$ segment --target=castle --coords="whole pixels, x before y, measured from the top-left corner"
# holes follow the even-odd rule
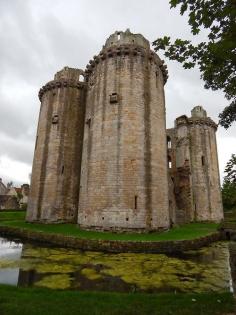
[[[166,129],[164,86],[168,77],[167,68],[164,63],[150,48],[149,42],[140,34],[133,34],[128,30],[124,32],[116,32],[108,38],[100,53],[89,61],[85,71],[66,67],[55,75],[54,79],[40,89],[39,98],[41,102],[31,181],[31,187],[26,218],[28,222],[55,223],[69,222],[76,223],[84,229],[135,231],[148,231],[166,229],[175,224],[194,221],[219,221],[223,218],[215,131],[218,127],[207,115],[205,110],[200,106],[193,108],[191,117],[183,116],[177,118],[173,129]]]

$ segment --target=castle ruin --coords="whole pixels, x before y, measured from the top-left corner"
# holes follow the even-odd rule
[[[164,86],[168,76],[165,64],[150,48],[149,42],[140,34],[133,34],[128,30],[124,32],[116,32],[108,38],[100,53],[89,61],[85,71],[66,67],[55,75],[55,78],[40,89],[39,96],[41,103],[31,181],[31,188],[26,221],[48,223],[77,222],[81,228],[102,230],[149,231],[169,228],[172,224],[196,221],[220,221],[223,217],[220,188],[216,141],[215,133],[218,126],[207,115],[201,106],[194,107],[190,118],[183,116],[177,118],[173,129],[166,129]]]

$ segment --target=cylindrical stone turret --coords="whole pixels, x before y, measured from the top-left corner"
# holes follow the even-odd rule
[[[166,67],[157,55],[150,50],[149,42],[140,34],[133,34],[128,30],[124,32],[117,32],[110,36],[99,55],[93,58],[85,71],[88,87],[86,101],[86,109],[80,191],[78,222],[81,227],[86,229],[149,230],[155,230],[169,227],[168,196],[167,161],[164,85],[167,78]]]
[[[34,157],[32,172],[30,194],[27,212],[27,221],[32,222],[36,221],[49,223],[70,222],[76,222],[77,218],[81,161],[83,136],[85,104],[85,83],[80,81],[80,76],[84,74],[82,70],[65,67],[64,69],[56,74],[54,80],[49,82],[40,90],[39,95],[41,103]]]
[[[193,202],[196,220],[201,221],[209,220],[214,221],[219,221],[223,219],[223,212],[221,195],[219,171],[216,137],[217,125],[208,117],[206,111],[200,106],[195,106],[191,112],[191,118],[188,119],[190,136],[191,141],[190,146],[192,176],[193,196]]]
[[[181,171],[186,166],[190,169],[189,181],[184,183],[186,187],[185,191],[188,192],[188,196],[182,196],[181,200],[185,200],[183,197],[189,198],[188,203],[189,204],[187,216],[191,221],[220,221],[223,217],[223,212],[221,195],[218,160],[216,137],[217,126],[207,115],[206,111],[200,106],[195,106],[191,112],[191,117],[183,116],[176,118],[176,137],[177,141],[176,154],[176,167]],[[179,209],[184,208],[184,204],[181,204]]]

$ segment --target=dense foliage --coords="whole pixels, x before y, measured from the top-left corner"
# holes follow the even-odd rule
[[[222,90],[225,94],[226,98],[231,101],[230,105],[225,108],[223,112],[219,115],[220,119],[219,123],[226,129],[231,126],[232,122],[236,120],[236,0],[170,0],[171,8],[180,5],[180,11],[181,15],[187,12],[189,17],[188,22],[191,27],[191,31],[193,35],[199,34],[202,27],[209,29],[208,41],[194,45],[188,40],[177,39],[172,43],[169,37],[158,38],[153,44],[156,51],[161,50],[165,51],[164,55],[171,60],[175,60],[183,64],[184,69],[189,69],[197,65],[200,70],[202,79],[205,81],[205,88],[215,90]]]
[[[225,209],[229,209],[236,208],[236,155],[232,154],[231,158],[226,165],[225,171],[226,177],[225,175],[222,190],[222,194],[223,204]]]

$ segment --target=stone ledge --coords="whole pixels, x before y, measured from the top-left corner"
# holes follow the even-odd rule
[[[39,92],[38,97],[39,95],[39,100],[42,101],[42,98],[44,94],[48,91],[58,88],[66,88],[70,87],[74,88],[81,89],[85,88],[86,84],[86,83],[80,81],[76,81],[71,79],[60,79],[58,80],[53,80],[49,82],[40,89]]]
[[[164,83],[165,84],[166,83],[168,78],[168,74],[167,65],[164,64],[164,61],[159,58],[157,54],[149,49],[147,49],[141,46],[129,44],[125,44],[123,45],[118,45],[120,46],[115,45],[107,48],[105,46],[102,50],[99,54],[100,55],[95,55],[89,62],[86,67],[85,73],[85,77],[88,79],[89,75],[93,72],[93,70],[96,66],[99,63],[106,59],[119,56],[140,56],[144,58],[147,58],[150,62],[154,62],[160,69],[163,75]]]
[[[184,125],[205,125],[213,127],[216,131],[218,127],[218,126],[212,119],[208,117],[206,118],[194,118],[190,117],[190,118],[187,117],[183,120],[176,121],[177,125],[177,126]]]
[[[59,234],[48,233],[36,231],[30,231],[26,229],[4,226],[0,226],[0,236],[5,237],[16,237],[24,240],[64,247],[89,251],[99,251],[115,253],[127,252],[140,253],[162,253],[166,254],[182,252],[189,250],[195,250],[212,243],[223,239],[221,232],[216,232],[206,236],[191,240],[167,241],[126,241],[104,240],[83,239]]]

